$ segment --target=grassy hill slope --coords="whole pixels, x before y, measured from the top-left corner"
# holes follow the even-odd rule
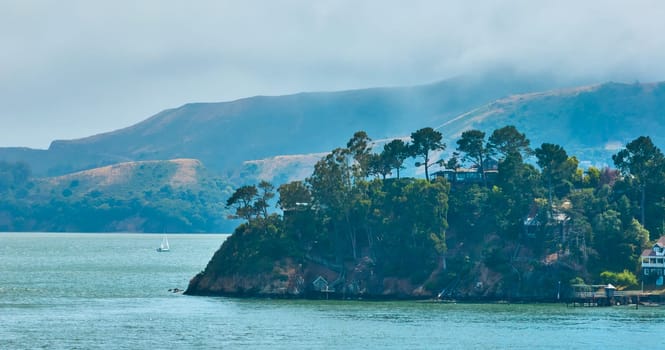
[[[460,116],[439,126],[439,130],[450,140],[456,139],[464,129],[475,128],[491,133],[494,129],[507,125],[513,125],[530,137],[533,146],[538,146],[544,142],[560,144],[570,153],[592,164],[612,164],[611,155],[628,142],[642,135],[650,136],[661,149],[665,146],[665,82],[660,83],[636,84],[609,83],[598,85],[513,96],[498,100]]]
[[[122,163],[51,178],[34,178],[23,188],[11,195],[7,194],[0,208],[0,231],[127,232],[228,232],[235,224],[224,219],[224,202],[232,190],[231,186],[208,174],[199,161],[190,159],[177,159],[166,161],[148,161]]]

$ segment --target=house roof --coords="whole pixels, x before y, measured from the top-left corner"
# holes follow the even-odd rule
[[[641,256],[643,257],[656,256],[656,253],[653,248],[649,249],[645,249],[642,253]],[[661,248],[665,248],[665,236],[661,236],[658,241],[654,244],[654,249],[657,245],[658,246]]]
[[[657,240],[656,244],[663,248],[665,248],[665,236],[661,236],[663,237],[660,237],[658,241]]]
[[[328,281],[323,277],[322,276],[318,276],[312,283],[312,284],[316,285],[325,284],[323,285],[328,285]]]
[[[646,249],[642,252],[641,256],[644,257],[654,256],[656,255],[655,251],[652,250],[654,249]]]

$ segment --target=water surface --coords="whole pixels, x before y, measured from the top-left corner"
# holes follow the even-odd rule
[[[665,327],[665,308],[570,308],[557,304],[456,304],[417,302],[385,302],[276,300],[193,297],[168,292],[172,288],[185,288],[189,279],[203,269],[214,252],[224,240],[225,235],[169,235],[171,253],[156,253],[162,235],[130,234],[80,234],[0,233],[0,348],[7,349],[191,349],[249,348],[254,349],[364,349],[369,348],[390,349],[629,349],[655,346]]]

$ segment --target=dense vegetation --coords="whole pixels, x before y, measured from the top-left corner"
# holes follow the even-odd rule
[[[119,181],[108,181],[90,177],[82,173],[54,178],[32,178],[29,167],[24,163],[0,162],[0,196],[4,199],[0,203],[0,231],[111,232],[123,231],[138,232],[225,232],[220,217],[224,211],[221,201],[231,193],[230,187],[222,181],[205,174],[199,174],[194,184],[180,184],[170,181],[176,170],[177,165],[169,161],[140,163],[135,166],[130,163],[122,170]]]
[[[617,169],[579,168],[579,162],[560,145],[545,143],[534,149],[525,135],[511,125],[494,130],[489,136],[481,130],[469,130],[461,134],[450,159],[437,159],[446,146],[439,132],[427,127],[411,134],[410,142],[394,140],[377,153],[373,152],[371,140],[365,132],[356,132],[344,148],[335,149],[316,164],[313,174],[305,180],[283,184],[277,188],[282,215],[270,214],[269,207],[276,190],[268,182],[240,187],[227,201],[227,206],[234,209],[235,217],[246,220],[223,245],[203,273],[228,274],[266,272],[274,266],[274,262],[287,257],[301,263],[314,261],[342,269],[369,265],[377,275],[408,279],[432,291],[451,285],[474,284],[479,289],[483,268],[498,276],[501,283],[515,284],[515,295],[529,288],[547,288],[559,281],[569,284],[581,282],[612,282],[624,286],[635,286],[640,252],[649,244],[650,236],[656,239],[663,234],[665,218],[665,158],[649,137],[640,137],[629,143],[613,157]],[[410,157],[426,179],[400,178],[400,171]],[[476,178],[456,176],[470,173],[478,174]],[[547,272],[535,277],[537,271]]]

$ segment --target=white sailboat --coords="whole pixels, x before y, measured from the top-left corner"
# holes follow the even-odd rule
[[[170,251],[169,243],[167,238],[165,234],[161,242],[160,247],[156,249],[158,253],[159,252],[166,252]]]

